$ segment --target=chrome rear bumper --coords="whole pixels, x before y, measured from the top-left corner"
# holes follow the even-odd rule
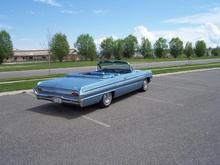
[[[67,98],[63,96],[60,96],[51,94],[47,94],[39,93],[34,87],[33,91],[37,98],[37,99],[41,100],[45,100],[58,103],[64,103],[76,105],[82,107],[83,105],[82,106],[82,101],[81,101],[77,99],[73,99]],[[61,100],[58,102],[54,101],[57,99]]]

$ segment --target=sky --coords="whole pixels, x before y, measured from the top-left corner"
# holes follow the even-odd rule
[[[99,46],[100,42],[107,37],[112,36],[114,39],[126,37],[127,35],[132,34],[136,36],[140,42],[142,37],[146,37],[153,43],[160,37],[165,37],[168,41],[173,37],[180,37],[185,42],[189,41],[194,43],[198,40],[205,40],[209,47],[213,47],[220,46],[220,0],[133,0],[1,0],[0,7],[0,30],[4,29],[10,33],[15,49],[42,49],[46,48],[47,37],[59,32],[66,34],[71,48],[74,47],[74,43],[79,35],[83,33],[88,33],[93,36],[95,43]]]

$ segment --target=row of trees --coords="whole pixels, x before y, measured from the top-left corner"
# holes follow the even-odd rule
[[[189,58],[194,54],[199,57],[203,56],[206,54],[207,50],[205,42],[203,40],[199,41],[196,42],[195,47],[194,49],[191,42],[187,42],[185,46],[183,45],[183,41],[181,41],[178,37],[174,38],[173,37],[169,43],[168,44],[166,39],[162,38],[162,37],[157,40],[153,46],[152,45],[150,41],[146,38],[142,38],[141,44],[139,46],[137,40],[135,36],[131,35],[130,35],[124,39],[119,39],[114,41],[112,37],[107,38],[101,42],[101,55],[108,59],[112,57],[112,56],[117,59],[121,59],[123,57],[129,58],[133,56],[136,52],[140,53],[143,57],[147,58],[148,57],[165,57],[169,54],[175,58],[176,58],[180,55],[184,54]]]
[[[206,55],[207,51],[206,45],[204,40],[196,41],[194,49],[191,42],[187,42],[184,47],[184,45],[180,38],[176,37],[177,38],[172,38],[169,43],[165,38],[160,37],[153,45],[147,38],[142,38],[140,45],[139,45],[136,36],[130,35],[122,39],[115,40],[111,37],[106,38],[101,42],[100,49],[100,57],[108,59],[115,58],[113,59],[129,58],[133,57],[137,53],[141,54],[145,58],[152,57],[156,57],[160,58],[162,57],[166,57],[170,55],[176,58],[184,53],[188,59],[195,54],[198,58],[199,57]],[[48,42],[48,47],[53,59],[57,59],[62,63],[64,56],[68,55],[70,47],[65,34],[60,33],[56,33]],[[74,45],[78,52],[81,57],[86,60],[94,60],[97,56],[97,49],[93,37],[88,34],[81,34],[77,39]],[[0,64],[5,59],[12,57],[13,53],[13,47],[11,39],[9,33],[4,30],[0,31]],[[211,53],[215,56],[220,56],[220,48],[219,47],[212,49]]]
[[[172,38],[169,44],[166,39],[162,38],[162,37],[157,40],[153,46],[150,41],[146,38],[142,38],[141,44],[139,46],[136,36],[130,35],[123,39],[119,39],[115,40],[111,37],[106,38],[101,42],[100,49],[100,53],[101,57],[108,59],[115,58],[113,59],[130,58],[136,53],[140,53],[144,58],[151,57],[156,57],[160,58],[162,57],[166,57],[170,55],[175,58],[183,54],[189,59],[194,55],[198,57],[206,56],[207,50],[206,43],[202,40],[196,41],[194,49],[191,42],[187,42],[184,47],[183,41],[177,37],[176,38]],[[95,46],[94,41],[91,36],[87,34],[83,34],[78,37],[75,47],[79,50],[79,54],[89,59],[94,60],[96,50]],[[212,49],[211,53],[215,56],[220,55],[220,48],[216,47],[218,48]],[[81,51],[85,49],[87,51]],[[91,44],[91,46],[88,45]]]

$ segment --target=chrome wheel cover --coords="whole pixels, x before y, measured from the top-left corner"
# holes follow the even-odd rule
[[[103,97],[103,102],[105,106],[107,106],[111,104],[112,100],[112,94],[110,93],[106,93],[108,94],[104,94]]]
[[[148,84],[147,80],[144,80],[143,85],[143,89],[145,92],[148,88]]]

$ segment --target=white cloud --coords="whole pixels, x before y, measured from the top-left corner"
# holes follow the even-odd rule
[[[94,41],[96,45],[100,45],[102,41],[106,39],[108,37],[99,37],[101,38],[94,39]]]
[[[34,0],[32,1],[39,2],[52,6],[61,7],[62,5],[55,0]]]
[[[26,42],[24,41],[28,42],[33,40],[29,38],[28,38],[21,38],[18,40]]]
[[[27,10],[29,11],[25,11],[25,14],[36,16],[42,16],[43,14],[44,13],[35,11],[31,10]]]
[[[168,19],[163,21],[164,23],[168,23],[183,24],[204,24],[208,22],[219,24],[220,22],[220,8],[218,7],[212,9],[207,12],[196,14],[188,16],[181,17]]]
[[[40,11],[38,11],[28,10],[24,12],[25,14],[35,16],[43,16],[44,14],[44,12]]]
[[[33,11],[27,11],[26,13],[28,14],[35,15],[37,13]]]
[[[96,43],[96,48],[99,52],[100,50],[100,46],[103,40],[107,38],[108,37],[102,37],[94,39],[95,45]]]
[[[96,14],[103,15],[101,14],[106,14],[110,12],[110,10],[104,9],[97,9],[93,10],[93,13]]]
[[[151,32],[145,27],[141,25],[139,26],[138,26],[134,28],[134,31],[133,35],[137,37],[138,42],[140,43],[142,38],[145,37],[143,38],[148,38],[151,42],[154,41],[155,41],[155,37],[153,33]]]
[[[141,25],[134,28],[134,30],[133,35],[137,37],[139,43],[140,43],[142,38],[144,37],[149,39],[151,42],[155,42],[156,38],[154,33],[149,31],[145,26]],[[115,40],[119,39],[120,38],[114,35],[111,36],[105,36],[98,38],[97,37],[94,41],[98,50],[100,50],[100,46],[102,41],[107,38],[110,37],[111,37]],[[124,38],[126,36],[125,34]]]
[[[111,36],[101,37],[94,39],[94,41],[96,45],[97,50],[99,51],[100,50],[100,46],[103,40],[104,40],[109,37],[111,37],[115,40],[119,39],[118,38],[117,36],[113,35]]]
[[[156,40],[160,37],[166,38],[168,42],[174,37],[179,37],[182,41],[183,39],[184,44],[189,41],[195,44],[196,41],[200,40],[204,40],[206,43],[208,47],[213,47],[220,46],[220,27],[212,23],[206,23],[206,24],[195,26],[180,28],[173,30],[167,30],[149,31],[145,26],[141,25],[134,28],[134,30],[133,35],[137,37],[139,43],[141,43],[141,38],[143,37],[147,38],[154,44]],[[103,40],[107,38],[108,37],[102,36],[104,37],[97,38],[94,40],[98,50],[100,50],[100,45]],[[117,39],[120,37],[117,37],[113,35],[113,39]]]
[[[74,15],[79,14],[84,12],[84,10],[77,10],[79,11],[73,10],[62,10],[59,12],[66,14],[76,14]]]
[[[177,18],[168,19],[162,22],[166,23],[181,24],[187,24],[191,26],[189,27],[185,27],[174,30],[166,30],[156,31],[152,32],[158,37],[161,36],[168,39],[169,40],[173,37],[179,37],[186,42],[186,41],[190,41],[194,43],[198,40],[205,40],[208,46],[212,47],[219,46],[220,44],[220,26],[219,28],[220,22],[220,8],[218,7],[214,7],[216,8],[213,8],[207,12],[195,14],[190,16],[185,16]]]
[[[194,27],[188,27],[180,28],[173,30],[169,30],[151,31],[151,32],[147,30],[147,28],[143,26],[138,26],[134,28],[134,33],[133,33],[138,39],[138,40],[140,44],[140,39],[141,37],[145,37],[149,39],[150,41],[154,43],[156,39],[157,39],[160,37],[166,38],[169,42],[173,37],[178,37],[182,39],[185,43],[188,41],[195,43],[198,40],[202,40],[206,41],[207,45],[207,46],[214,47],[220,45],[220,27],[212,23],[208,23]]]

